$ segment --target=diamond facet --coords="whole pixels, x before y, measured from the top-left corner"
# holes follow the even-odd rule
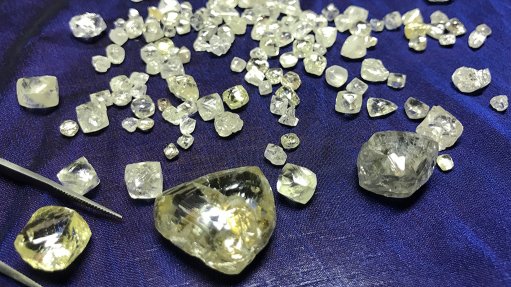
[[[49,108],[57,106],[59,103],[59,88],[57,78],[53,76],[39,76],[41,77],[20,78],[17,82],[17,98],[20,105],[27,108]]]
[[[308,203],[314,194],[316,189],[317,182],[317,178],[315,173],[308,169],[300,166],[289,163],[287,163],[283,168],[277,182],[277,191],[284,196],[293,201],[299,203],[304,204]]]
[[[438,142],[439,146],[439,151],[445,150],[445,149],[454,145],[463,132],[463,125],[451,114],[439,106],[433,106],[424,120],[416,129],[416,133],[427,136]]]
[[[125,180],[130,197],[134,199],[152,199],[162,194],[163,186],[163,182],[162,171],[160,162],[139,162],[141,163],[128,164],[125,169]]]
[[[60,182],[74,192],[78,194],[84,195],[85,194],[99,185],[100,181],[95,170],[85,157],[81,157],[72,163],[61,170],[57,175]]]
[[[368,87],[368,85],[358,78],[355,77],[346,87],[346,90],[349,92],[358,94],[362,95],[367,91]]]
[[[231,62],[230,67],[231,71],[239,73],[243,71],[245,69],[246,65],[246,61],[240,58],[236,57],[234,57]]]

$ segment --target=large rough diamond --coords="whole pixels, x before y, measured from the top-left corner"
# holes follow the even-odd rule
[[[207,175],[168,190],[156,199],[154,212],[155,224],[157,230],[174,244],[190,255],[197,257],[210,267],[225,274],[239,274],[267,244],[273,232],[276,222],[275,204],[272,190],[267,179],[258,167],[241,167]]]
[[[53,76],[39,76],[41,77],[20,78],[17,82],[17,98],[20,105],[27,108],[49,108],[57,106],[59,103],[59,90],[57,78]]]
[[[23,260],[36,269],[52,272],[65,269],[80,255],[87,245],[92,234],[87,222],[75,211],[68,208],[56,206],[45,206],[36,211],[16,238],[14,244],[16,250],[20,255]]]
[[[423,135],[428,136],[438,142],[439,146],[439,151],[445,150],[445,149],[454,145],[463,132],[464,127],[455,117],[440,106],[433,106],[426,117],[420,125],[416,128],[416,132]]]
[[[429,137],[410,132],[390,131],[375,133],[362,147],[359,153],[357,162],[359,181],[359,185],[363,188],[374,193],[389,197],[398,198],[405,198],[410,196],[426,183],[432,174],[435,165],[435,161],[438,154],[438,143],[433,140]]]
[[[84,14],[75,16],[69,21],[69,25],[71,30],[73,34],[76,38],[89,39],[93,38],[101,34],[105,29],[106,31],[107,26],[105,22],[102,17],[98,14],[92,13],[86,13]]]

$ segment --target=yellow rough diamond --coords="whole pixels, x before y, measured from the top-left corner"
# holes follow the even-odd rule
[[[47,206],[41,208],[34,213],[27,224],[18,235],[14,243],[15,248],[23,260],[36,269],[51,272],[65,269],[80,255],[87,245],[90,239],[92,233],[86,221],[75,211],[66,207],[52,206]]]
[[[267,244],[273,232],[276,222],[275,204],[272,190],[265,176],[258,167],[242,167],[206,175],[168,190],[156,199],[154,213],[156,229],[166,238],[185,252],[200,259],[211,268],[226,274],[239,274]]]

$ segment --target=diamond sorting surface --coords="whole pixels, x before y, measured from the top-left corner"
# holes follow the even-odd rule
[[[369,98],[367,101],[367,109],[370,117],[380,117],[389,114],[393,112],[398,108],[396,104],[390,101],[384,99],[378,98]]]
[[[115,44],[111,44],[106,47],[106,54],[109,61],[113,64],[120,64],[124,61],[125,57],[125,50],[119,45]]]
[[[426,104],[412,97],[409,97],[405,103],[404,107],[406,115],[411,119],[422,119],[426,117],[430,109],[430,107]]]
[[[363,145],[359,153],[357,161],[359,185],[363,188],[374,193],[388,197],[399,198],[405,198],[410,196],[428,181],[433,172],[435,165],[435,161],[438,154],[438,143],[428,137],[409,132],[390,131],[376,133]]]
[[[79,129],[79,124],[72,120],[64,120],[59,127],[59,130],[61,134],[67,137],[73,137],[78,133]]]
[[[494,96],[490,101],[490,106],[491,104],[492,108],[499,112],[503,112],[507,110],[509,104],[508,103],[508,97],[505,95]]]
[[[389,76],[389,71],[386,69],[381,60],[369,58],[363,60],[361,68],[361,77],[365,80],[371,82],[382,82],[387,80]]]
[[[279,166],[284,165],[287,159],[287,155],[283,149],[279,146],[270,143],[267,146],[264,153],[264,157],[274,165]]]
[[[295,149],[299,146],[300,142],[300,140],[298,136],[294,133],[288,133],[283,135],[282,135],[280,141],[281,139],[281,144],[284,149],[289,150]]]
[[[101,34],[105,29],[106,31],[107,26],[105,22],[102,17],[98,14],[90,13],[84,13],[86,14],[79,15],[72,17],[69,22],[69,26],[73,34],[77,38],[81,38],[87,40],[95,37]]]
[[[101,103],[93,102],[87,102],[87,103],[80,105],[76,107],[77,119],[81,129],[85,133],[90,133],[98,131],[105,128],[109,125],[109,121],[107,113],[107,109],[105,105]]]
[[[184,101],[190,100],[194,101],[198,100],[199,96],[199,92],[198,87],[193,77],[189,75],[179,75],[177,76],[172,76],[169,78],[167,80],[170,92],[180,99]]]
[[[360,112],[362,105],[362,94],[359,94],[345,91],[341,91],[337,93],[336,101],[335,110],[340,113],[347,114],[356,114]]]
[[[416,133],[427,136],[438,142],[439,152],[454,145],[463,132],[464,127],[454,116],[439,106],[433,106],[426,117],[420,125],[416,129]]]
[[[446,172],[452,170],[453,166],[454,168],[454,163],[452,158],[451,156],[447,154],[442,154],[444,155],[439,155],[436,160],[436,162],[438,166],[442,171]]]
[[[167,159],[171,160],[178,156],[179,155],[179,151],[175,144],[173,143],[171,143],[167,145],[164,150],[164,154]]]
[[[238,109],[246,105],[249,101],[249,97],[248,93],[245,88],[241,85],[237,85],[235,86],[230,88],[223,92],[222,96],[223,100],[230,109],[233,110]]]
[[[230,67],[231,71],[239,73],[243,71],[244,71],[245,68],[247,63],[246,62],[246,61],[238,57],[234,57],[231,62]]]
[[[239,274],[267,244],[272,234],[276,224],[276,218],[275,205],[272,190],[265,176],[258,167],[242,167],[234,169],[221,171],[198,178],[170,189],[156,199],[154,210],[155,225],[160,234],[186,253],[198,258],[208,266],[220,272],[227,274]]]
[[[123,128],[127,131],[131,133],[135,132],[139,125],[139,119],[133,117],[129,117],[129,118],[124,119],[121,124]]]
[[[194,141],[194,137],[193,136],[188,134],[184,134],[178,138],[177,143],[180,147],[186,150],[190,148],[192,145]]]
[[[289,163],[287,163],[283,168],[277,182],[277,190],[278,192],[292,201],[302,204],[307,204],[315,193],[317,182],[316,174],[307,168]]]
[[[405,87],[406,81],[406,75],[398,73],[390,73],[387,80],[387,85],[392,88],[397,89],[401,89]]]
[[[328,67],[325,72],[325,76],[327,83],[333,87],[338,88],[345,84],[348,78],[348,71],[344,68],[340,66],[336,65],[335,65]]]
[[[218,114],[224,112],[224,108],[223,104],[222,99],[218,93],[213,94],[209,95],[199,98],[197,102],[197,106],[200,117],[205,121],[209,121],[214,119]]]
[[[153,115],[155,111],[155,105],[152,99],[148,96],[143,96],[141,97],[133,100],[131,104],[131,109],[133,113],[136,117],[140,119],[147,118]]]
[[[99,55],[97,55],[92,57],[92,64],[96,72],[100,73],[104,73],[108,71],[109,70],[111,66],[111,62],[107,57]]]
[[[243,121],[238,114],[236,114],[229,112],[222,112],[215,117],[214,122],[215,129],[220,137],[227,137],[234,133],[238,132],[242,129],[243,125]]]
[[[141,163],[128,164],[125,169],[125,180],[129,195],[134,199],[152,199],[162,194],[163,186],[163,182],[162,171],[160,162],[139,162]]]
[[[41,76],[37,77],[21,78],[17,80],[17,95],[18,103],[23,107],[35,109],[56,107],[59,103],[59,88],[57,78],[53,76]]]
[[[31,217],[27,224],[16,237],[14,244],[16,250],[23,260],[35,269],[50,272],[62,270],[66,269],[83,251],[86,247],[91,237],[92,233],[86,221],[75,211],[68,208],[56,206],[46,206],[37,210]]]
[[[452,76],[452,80],[454,84],[461,92],[466,93],[471,93],[479,90],[489,85],[491,81],[491,74],[489,69],[485,69],[477,70],[473,68],[467,67],[460,67],[454,72]]]
[[[305,71],[310,74],[316,75],[317,76],[321,76],[323,73],[327,65],[327,61],[325,57],[317,54],[316,53],[312,53],[304,59],[304,63]]]
[[[85,157],[81,157],[64,168],[57,174],[57,177],[62,184],[67,187],[74,192],[78,194],[84,195],[94,188],[99,185],[100,181],[95,170]]]

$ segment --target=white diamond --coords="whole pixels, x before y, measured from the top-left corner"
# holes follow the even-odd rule
[[[293,127],[298,125],[299,120],[295,115],[295,108],[292,106],[290,106],[283,115],[279,118],[278,122],[284,125]]]
[[[17,89],[17,98],[20,105],[27,108],[49,108],[57,106],[59,103],[59,88],[57,78],[53,76],[42,76],[38,77],[22,78],[18,79],[16,87]]]
[[[444,154],[437,157],[436,162],[439,168],[444,172],[452,170],[453,166],[454,168],[454,163],[452,158],[451,156],[447,154]]]
[[[424,51],[427,47],[427,37],[423,36],[420,36],[420,37],[413,39],[409,41],[409,48],[415,51],[420,52]]]
[[[295,91],[301,86],[301,81],[300,77],[297,73],[290,71],[283,75],[281,82],[283,84],[282,85],[290,88]]]
[[[112,95],[109,90],[103,90],[89,95],[90,99],[90,101],[95,102],[101,103],[108,107],[109,106],[113,105],[113,99]]]
[[[97,55],[92,57],[92,64],[96,72],[100,73],[104,73],[108,71],[109,70],[111,66],[111,62],[107,57],[99,55]]]
[[[439,143],[439,152],[454,145],[463,132],[464,127],[454,116],[439,106],[433,106],[426,117],[420,125],[416,129],[416,133],[427,136]]]
[[[230,67],[231,71],[236,72],[238,73],[243,71],[245,69],[246,65],[246,61],[238,57],[234,57],[231,62]]]
[[[281,144],[284,149],[289,150],[295,149],[299,146],[300,142],[300,140],[298,136],[294,133],[288,133],[281,136]]]
[[[328,27],[324,27],[316,29],[315,33],[316,37],[316,42],[322,45],[323,47],[328,48],[332,46],[335,42],[337,37],[338,32],[336,28],[326,26]]]
[[[507,110],[508,106],[508,97],[505,95],[494,96],[490,101],[490,104],[496,111],[503,112]]]
[[[106,53],[107,57],[113,65],[114,64],[120,64],[124,61],[125,57],[125,49],[120,46],[116,44],[111,44],[106,47]]]
[[[76,135],[79,130],[79,126],[78,125],[75,121],[71,120],[64,120],[59,127],[59,130],[61,134],[67,137],[72,137]]]
[[[161,166],[160,162],[142,162],[140,163],[128,164],[125,169],[125,181],[130,197],[136,199],[152,199],[162,194],[163,188],[163,180]]]
[[[100,181],[95,170],[90,164],[84,156],[80,158],[64,168],[57,174],[59,181],[66,187],[78,194],[84,195],[85,194],[99,185]]]
[[[305,204],[310,201],[315,192],[317,184],[317,179],[316,174],[307,168],[288,163],[283,167],[281,174],[279,176],[277,184],[277,191],[289,199],[293,201],[298,203]]]
[[[395,11],[388,14],[384,17],[385,28],[388,30],[394,30],[399,28],[402,24],[402,19],[401,14],[397,11]]]
[[[124,119],[121,124],[123,128],[127,131],[131,133],[135,132],[138,127],[139,123],[139,119],[131,117]]]
[[[69,26],[73,34],[77,38],[90,39],[95,37],[101,34],[107,27],[106,23],[100,15],[92,13],[84,13],[86,14],[79,15],[72,17],[69,22]]]
[[[297,64],[298,60],[298,58],[291,52],[288,52],[284,53],[280,56],[279,61],[282,67],[285,68],[289,68],[293,67]]]
[[[270,81],[266,80],[262,82],[261,83],[258,88],[259,92],[260,95],[262,96],[267,95],[272,93],[272,85]]]
[[[133,100],[131,103],[131,109],[135,116],[140,119],[145,118],[147,118],[153,115],[155,111],[155,105],[152,99],[148,96],[143,96]]]
[[[452,80],[454,84],[461,92],[466,93],[471,93],[481,89],[489,85],[491,81],[491,74],[489,69],[485,69],[477,70],[473,68],[465,67],[460,67],[454,72],[452,76]]]
[[[109,123],[106,106],[104,104],[95,102],[89,102],[76,107],[77,119],[81,129],[85,133],[90,133],[98,131],[107,127]]]
[[[110,40],[114,43],[120,46],[121,46],[126,43],[128,39],[128,35],[124,29],[119,27],[120,28],[115,28],[110,30],[109,35]]]
[[[442,46],[450,46],[455,44],[456,42],[456,36],[453,34],[444,34],[439,37],[439,44]]]
[[[362,105],[362,94],[352,93],[345,91],[340,91],[337,95],[335,109],[337,112],[347,114],[356,114],[360,112]]]
[[[275,95],[273,97],[272,95],[270,106],[270,112],[276,115],[284,115],[287,110],[288,106],[288,100],[287,98],[283,98]]]
[[[197,106],[199,114],[204,121],[209,121],[214,119],[220,113],[224,112],[224,108],[222,100],[218,92],[213,94],[209,95],[199,98],[197,102]]]
[[[185,118],[180,124],[180,130],[183,135],[188,135],[192,134],[195,129],[196,125],[196,120],[192,118]],[[179,145],[179,142],[178,143]]]
[[[404,107],[406,115],[411,119],[422,119],[426,117],[430,109],[430,107],[426,104],[412,97],[409,97],[405,103]]]
[[[165,120],[174,125],[180,125],[180,124],[183,120],[183,119],[187,117],[187,113],[181,110],[179,112],[176,107],[172,106],[170,106],[162,112],[162,116]]]
[[[142,131],[148,131],[154,127],[154,120],[150,118],[144,118],[139,120],[137,128],[141,130]]]
[[[348,71],[344,68],[340,66],[334,65],[326,69],[325,73],[325,77],[328,84],[334,87],[338,88],[345,84],[347,80],[348,76]]]
[[[247,82],[257,87],[258,86],[259,86],[264,79],[265,77],[264,73],[259,70],[260,69],[252,68],[246,74],[244,78],[246,82]]]
[[[170,92],[174,94],[177,97],[184,101],[189,100],[196,101],[199,97],[199,91],[196,83],[193,77],[188,75],[180,75],[178,76],[173,76],[167,79],[168,84]]]
[[[361,70],[361,76],[364,80],[372,82],[382,82],[387,80],[389,75],[389,71],[386,69],[381,60],[369,58],[364,60],[362,63]]]
[[[390,101],[384,99],[378,98],[369,98],[367,101],[367,109],[370,117],[378,117],[386,115],[391,113],[397,110],[397,105]]]
[[[186,150],[190,148],[192,145],[194,141],[194,137],[193,136],[188,134],[184,134],[178,138],[177,143],[180,147]]]
[[[343,45],[341,49],[341,55],[344,57],[352,59],[359,59],[365,57],[367,53],[367,51],[365,39],[363,36],[351,35],[346,40]]]
[[[349,92],[358,94],[362,95],[367,91],[368,87],[368,85],[358,78],[356,77],[346,86],[346,90]]]
[[[165,155],[167,159],[171,160],[178,156],[179,155],[179,151],[175,145],[174,143],[171,143],[165,147],[164,151],[164,155]]]
[[[219,136],[223,137],[227,137],[234,133],[238,132],[242,129],[243,125],[243,121],[239,115],[229,112],[223,112],[216,116],[214,122],[215,129]]]
[[[264,153],[264,157],[274,165],[279,166],[284,165],[287,159],[287,155],[283,149],[279,146],[272,144],[268,144]]]
[[[317,76],[321,76],[323,73],[327,65],[327,59],[323,56],[319,55],[315,53],[313,53],[309,55],[304,59],[304,64],[305,70],[307,73],[312,74]]]
[[[388,77],[387,84],[390,87],[396,89],[401,89],[405,87],[406,81],[406,75],[398,73],[390,73]]]

